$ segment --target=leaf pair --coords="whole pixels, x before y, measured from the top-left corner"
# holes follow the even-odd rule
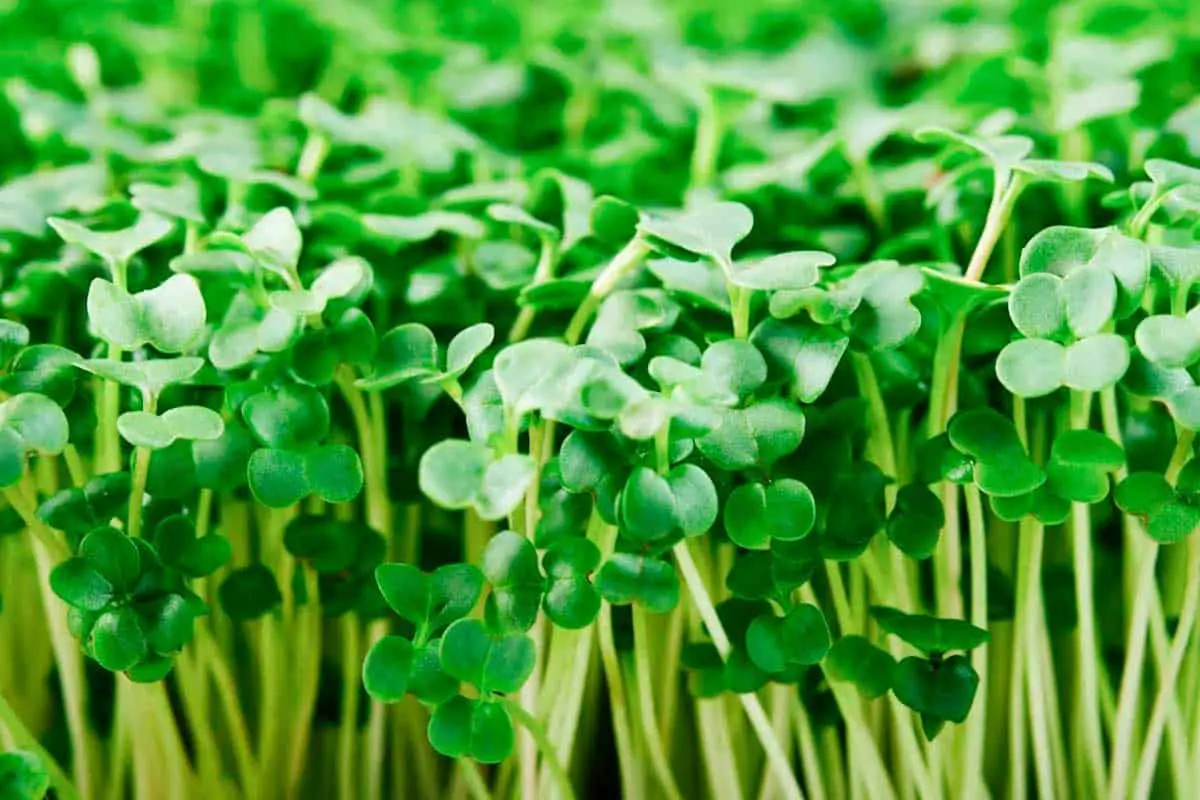
[[[591,575],[599,565],[601,558],[598,548],[589,540],[577,537],[560,540],[548,548],[539,567],[537,550],[529,540],[511,531],[504,531],[493,536],[483,554],[482,571],[492,589],[487,599],[486,614],[492,629],[525,631],[532,627],[541,607],[554,624],[567,629],[580,629],[592,623],[600,611],[601,595],[591,581]]]
[[[595,587],[606,600],[615,605],[638,603],[654,613],[665,613],[671,610],[678,604],[680,596],[679,579],[673,566],[660,558],[636,553],[616,552],[603,562],[594,579]]]
[[[774,540],[769,550],[748,550],[737,553],[733,564],[725,579],[725,586],[733,596],[748,600],[772,600],[785,608],[790,602],[791,592],[807,583],[821,566],[821,561],[814,536],[793,542],[784,542],[778,539]]]
[[[962,723],[967,717],[978,689],[980,678],[969,659],[960,654],[943,659],[905,658],[894,667],[891,689],[899,701],[921,715],[923,731],[928,740],[934,739],[946,722]]]
[[[372,270],[366,261],[356,256],[346,256],[336,260],[321,271],[307,289],[297,287],[273,292],[268,297],[272,307],[298,317],[308,317],[322,314],[331,301],[362,296],[369,290],[373,279]]]
[[[806,485],[798,480],[783,478],[765,484],[756,482],[743,484],[732,491],[726,501],[723,517],[725,529],[731,540],[740,547],[755,550],[767,549],[774,540],[789,542],[807,537],[816,522],[816,504],[812,493]]]
[[[123,274],[126,267],[134,255],[156,243],[170,233],[173,226],[170,221],[152,213],[143,213],[132,227],[115,231],[94,231],[76,222],[55,217],[51,217],[47,222],[66,243],[80,246],[101,257],[113,271],[114,275]]]
[[[1142,241],[1128,237],[1111,227],[1092,229],[1063,226],[1052,226],[1039,232],[1025,246],[1020,255],[1019,272],[1023,279],[1036,274],[1050,274],[1063,279],[1063,295],[1068,311],[1068,322],[1089,334],[1098,329],[1095,323],[1098,318],[1107,314],[1116,319],[1123,319],[1131,315],[1139,306],[1148,283],[1151,268],[1150,251]],[[1102,280],[1090,276],[1076,284],[1075,272],[1107,272],[1115,282],[1116,300],[1111,306],[1107,299],[1110,291]]]
[[[766,468],[793,452],[800,446],[805,430],[805,414],[795,403],[781,398],[770,398],[741,409],[729,409],[723,412],[720,426],[695,442],[701,453],[721,469],[735,471],[759,467]]]
[[[91,359],[75,362],[76,367],[99,377],[138,389],[145,398],[157,398],[166,387],[184,383],[196,376],[205,365],[204,359],[196,357],[178,357],[178,358],[135,361],[118,361],[110,359]]]
[[[781,617],[771,613],[757,617],[750,625],[746,632],[746,649],[752,661],[767,673],[782,673],[790,667],[815,665],[824,659],[831,646],[830,633],[824,615],[817,606],[801,602]]]
[[[649,373],[665,392],[675,397],[683,396],[700,403],[731,407],[758,389],[768,378],[768,365],[763,355],[754,344],[742,340],[728,339],[712,343],[700,357],[698,366],[672,355],[662,355],[652,358],[648,365]]]
[[[331,503],[351,502],[361,492],[364,482],[363,467],[357,451],[347,445],[333,444],[298,450],[278,448],[263,448],[252,452],[247,465],[247,475],[249,486],[257,499],[269,508],[285,508],[313,494]]]
[[[1026,275],[1017,283],[1008,299],[1009,312],[1015,326],[1025,337],[1047,339],[1071,336],[1082,338],[1098,333],[1110,322],[1116,310],[1117,298],[1117,284],[1111,273],[1100,269],[1084,268],[1075,270],[1062,277],[1051,272],[1037,272]]]
[[[204,335],[207,316],[206,306],[197,281],[191,275],[175,274],[155,288],[132,294],[118,285],[101,278],[94,279],[89,288],[87,303],[88,318],[96,334],[110,344],[124,350],[134,350],[148,344],[164,353],[179,353],[195,349]]]
[[[877,605],[870,608],[871,616],[883,631],[896,636],[927,655],[937,655],[952,651],[970,651],[986,643],[990,638],[987,631],[963,620],[939,618],[920,614],[909,614],[890,607]]]
[[[1045,471],[1030,459],[1011,421],[993,409],[974,409],[957,413],[950,421],[947,433],[953,447],[973,460],[972,474],[975,484],[986,494],[997,497],[1013,497],[1034,491],[1046,481]]]
[[[661,475],[646,467],[635,468],[629,475],[621,492],[618,507],[618,517],[621,533],[632,542],[648,544],[669,541],[679,536],[697,536],[706,532],[716,520],[718,509],[717,491],[710,477],[700,468],[692,464],[682,464]]]
[[[494,327],[488,323],[481,323],[467,328],[455,336],[447,347],[444,364],[441,363],[438,344],[432,332],[423,325],[412,323],[395,327],[380,339],[371,376],[358,380],[356,385],[368,390],[382,390],[414,380],[440,384],[457,380],[469,369],[471,365],[494,341]]]
[[[779,292],[771,298],[770,314],[777,319],[787,319],[804,312],[819,325],[840,327],[865,348],[871,350],[884,350],[895,348],[915,335],[921,324],[921,315],[912,300],[925,285],[924,273],[917,267],[902,266],[894,261],[876,261],[856,267],[845,279],[831,283],[827,288],[815,287],[803,290]]]
[[[510,454],[497,457],[491,449],[485,445],[463,440],[449,439],[436,443],[423,454],[418,468],[418,482],[422,492],[439,506],[453,510],[472,508],[485,520],[496,520],[505,517],[519,504],[538,472],[533,458],[523,454]]]
[[[1116,334],[1101,333],[1093,335],[1067,346],[1045,339],[1021,339],[1008,344],[998,356],[995,367],[997,376],[1006,389],[1015,395],[1026,398],[1043,397],[1063,387],[1078,391],[1098,392],[1115,384],[1128,370],[1131,359],[1128,345],[1124,339]]]
[[[1069,516],[1072,503],[1095,504],[1108,496],[1110,485],[1110,475],[1125,465],[1125,454],[1121,446],[1100,432],[1083,429],[1063,431],[1055,437],[1045,469],[1047,479],[1045,483],[1028,492],[1016,495],[993,495],[990,499],[992,509],[1000,518],[1009,521],[1016,521],[1027,515],[1032,515],[1048,526],[1062,524]]]
[[[1193,467],[1198,462],[1192,461],[1179,475],[1176,486],[1172,487],[1162,475],[1150,472],[1134,472],[1127,476],[1116,488],[1114,495],[1117,505],[1126,513],[1142,518],[1148,535],[1160,544],[1174,544],[1190,536],[1200,525],[1200,504],[1200,467]]]
[[[911,558],[923,560],[932,556],[940,537],[940,533],[945,524],[945,512],[940,498],[924,484],[916,483],[902,486],[897,493],[894,507],[889,515],[886,529],[889,540],[899,549]]]
[[[201,441],[218,440],[224,432],[224,423],[220,415],[210,409],[200,406],[191,405],[177,407],[160,414],[145,411],[125,412],[117,418],[117,428],[121,436],[133,446],[157,450],[168,447],[178,440]]]

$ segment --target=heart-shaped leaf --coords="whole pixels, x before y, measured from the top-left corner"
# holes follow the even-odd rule
[[[83,359],[73,351],[56,345],[36,344],[22,349],[8,366],[7,374],[0,378],[0,388],[13,395],[29,392],[44,394],[61,406],[66,406],[74,396],[76,384],[79,377],[75,365]]]
[[[448,675],[475,686],[482,694],[498,693],[510,694],[518,691],[533,672],[536,658],[536,651],[532,639],[521,633],[495,634],[489,632],[481,621],[474,619],[460,619],[449,626],[442,637],[441,652],[442,667]]]
[[[871,350],[884,350],[896,347],[915,335],[921,324],[921,314],[911,300],[924,287],[924,274],[919,268],[902,266],[895,262],[882,261],[864,265],[846,282],[850,291],[860,293],[862,302],[857,308],[852,319],[852,330],[856,338]]]
[[[871,606],[870,611],[872,617],[883,630],[894,635],[926,654],[938,654],[950,651],[969,651],[987,642],[990,637],[986,631],[963,620],[938,618],[926,615],[908,614],[887,606]]]
[[[195,357],[181,357],[169,359],[160,359],[141,361],[116,361],[109,359],[90,359],[76,362],[75,366],[99,377],[139,389],[144,396],[157,397],[168,386],[184,383],[194,377],[204,366],[204,359]]]
[[[1118,506],[1125,512],[1143,518],[1148,536],[1161,544],[1172,544],[1183,540],[1200,528],[1200,510],[1180,497],[1161,474],[1149,472],[1132,472],[1116,487],[1114,498]]]
[[[772,398],[754,404],[744,409],[731,409],[724,412],[720,426],[711,433],[697,440],[697,445],[702,453],[721,469],[742,470],[758,465],[768,466],[795,451],[803,439],[805,428],[805,417],[803,411],[792,403],[781,398]]]
[[[79,557],[117,591],[123,592],[131,589],[141,574],[141,559],[138,549],[133,540],[114,528],[106,526],[96,529],[83,538],[79,551]]]
[[[460,681],[446,674],[441,665],[441,640],[436,638],[423,645],[419,645],[414,648],[413,662],[409,676],[408,690],[421,702],[433,705],[439,705],[458,695],[460,687]]]
[[[849,344],[849,337],[831,329],[805,320],[783,321],[771,318],[761,323],[752,334],[751,341],[765,357],[771,374],[781,377],[790,386],[793,393],[801,402],[812,403],[822,395],[829,384]]]
[[[1200,358],[1200,321],[1193,313],[1185,317],[1165,315],[1153,315],[1140,322],[1135,333],[1135,340],[1139,351],[1148,360],[1158,366],[1169,369],[1189,367]]]
[[[854,635],[845,635],[832,645],[826,659],[827,674],[831,680],[853,683],[864,696],[873,699],[883,696],[892,688],[896,663],[890,653],[872,644],[865,637]]]
[[[1048,484],[1044,484],[1032,492],[1008,497],[993,496],[989,497],[989,505],[998,518],[1011,522],[1017,522],[1026,516],[1031,515],[1047,526],[1063,524],[1069,517],[1071,512],[1071,502],[1061,496],[1050,488]]]
[[[536,465],[531,457],[514,453],[495,460],[488,447],[464,440],[442,440],[426,451],[419,463],[418,480],[422,492],[440,506],[450,509],[474,507],[483,519],[492,520],[504,518],[518,505],[536,475]]]
[[[284,384],[255,394],[245,400],[241,407],[241,413],[250,431],[264,444],[270,447],[288,449],[302,448],[319,442],[329,433],[330,415],[328,403],[323,395],[315,388],[299,384]]]
[[[1088,430],[1063,431],[1055,438],[1046,468],[1049,488],[1065,499],[1083,503],[1096,503],[1108,496],[1109,486],[1108,475],[1125,465],[1125,454],[1120,445],[1100,432]]]
[[[302,234],[291,211],[282,207],[277,207],[263,215],[246,234],[241,237],[241,243],[263,268],[287,278],[294,276],[299,259],[302,243]]]
[[[44,395],[27,391],[0,403],[0,486],[7,487],[20,481],[24,473],[25,459],[31,453],[54,455],[62,452],[69,442],[70,430],[66,415],[56,403]]]
[[[1036,234],[1022,250],[1019,267],[1021,276],[1046,272],[1065,278],[1079,270],[1097,270],[1109,272],[1117,282],[1118,298],[1115,314],[1119,318],[1128,317],[1139,306],[1149,278],[1150,268],[1150,252],[1142,242],[1124,235],[1114,228],[1089,229],[1064,226],[1051,226]]]
[[[791,479],[780,479],[769,484],[749,483],[738,487],[727,498],[724,513],[725,528],[731,539],[740,546],[750,549],[767,549],[772,540],[793,541],[807,536],[812,529],[816,518],[816,506],[812,493],[804,483]]]
[[[615,605],[624,605],[636,602],[655,613],[666,613],[677,605],[680,595],[679,581],[674,568],[668,563],[655,557],[629,553],[616,553],[607,559],[596,574],[594,584],[604,598]]]
[[[383,637],[374,644],[364,660],[362,671],[362,681],[367,693],[374,699],[384,703],[393,703],[399,701],[407,693],[414,662],[414,649],[411,642],[399,636],[388,635]]]
[[[80,246],[99,256],[116,272],[123,272],[132,257],[142,250],[154,244],[171,232],[173,226],[170,221],[151,213],[143,213],[132,227],[116,231],[94,231],[75,222],[51,216],[47,222],[66,243]]]
[[[780,673],[792,666],[809,666],[819,663],[829,651],[831,644],[829,629],[824,616],[817,606],[807,603],[800,603],[782,617],[777,617],[773,614],[760,616],[751,623],[746,633],[746,647],[751,660],[759,667],[768,673]]]
[[[438,345],[432,332],[423,325],[411,323],[395,327],[381,338],[376,356],[373,374],[369,377],[358,381],[360,387],[370,390],[386,389],[411,380],[436,374],[438,367]]]
[[[503,531],[494,535],[483,552],[482,571],[492,589],[489,599],[489,617],[500,630],[528,631],[535,623],[545,589],[545,580],[540,568],[536,548],[528,539],[511,531]]]
[[[792,251],[778,254],[753,262],[731,273],[730,282],[737,286],[748,289],[767,291],[788,290],[799,290],[814,285],[819,280],[819,268],[831,266],[836,260],[832,254],[819,251]]]
[[[731,264],[733,247],[748,235],[753,225],[753,216],[748,208],[740,203],[728,202],[719,202],[699,206],[672,217],[663,218],[645,217],[640,221],[639,230],[652,244],[663,249],[668,256],[680,251],[691,255],[711,258],[720,264]]]
[[[754,345],[745,341],[731,339],[717,342],[709,346],[703,353],[700,366],[702,377],[710,387],[714,384],[723,388],[734,398],[745,397],[757,389],[767,380],[768,368],[765,359]]]
[[[909,484],[900,488],[897,494],[894,508],[888,518],[887,533],[892,543],[904,553],[914,559],[925,559],[931,556],[939,540],[941,530],[945,523],[945,513],[940,498],[924,484]]]
[[[247,621],[256,619],[270,612],[282,603],[282,596],[274,575],[269,568],[261,564],[256,563],[230,572],[221,584],[218,593],[222,608],[229,617],[236,621]]]
[[[621,493],[619,512],[622,533],[634,541],[653,542],[669,538],[675,534],[695,536],[706,532],[716,519],[718,504],[716,489],[708,475],[696,465],[685,464],[674,468],[664,477],[643,466],[631,472]]]
[[[942,721],[963,722],[968,714],[978,688],[980,679],[967,657],[955,655],[936,665],[925,659],[909,657],[898,663],[894,672],[893,691],[900,702],[922,715],[926,722],[926,731],[928,736],[936,735]],[[934,724],[931,732],[928,722],[931,718]]]
[[[975,460],[974,481],[985,494],[1002,497],[1009,497],[1029,493],[1046,481],[1045,472],[1030,460],[1011,421],[993,409],[973,409],[956,414],[949,423],[948,435],[954,447]]]
[[[500,763],[510,755],[515,745],[515,734],[511,718],[506,708],[501,703],[458,696],[441,703],[431,716],[427,732],[430,743],[440,754],[453,758],[470,757],[484,764]]]
[[[1080,391],[1098,392],[1115,384],[1126,372],[1130,364],[1130,354],[1128,344],[1124,338],[1116,334],[1099,333],[1076,342],[1066,350],[1063,366],[1063,383],[1070,388]]]
[[[98,612],[107,607],[114,597],[115,587],[85,559],[81,557],[73,557],[55,567],[50,576],[50,585],[55,594],[71,607],[87,612]]]
[[[1052,273],[1045,272],[1029,274],[1019,280],[1008,299],[1010,317],[1018,330],[1028,338],[1050,338],[1061,332],[1066,325],[1066,311],[1063,296],[1063,279]]]
[[[160,415],[142,411],[124,413],[117,419],[117,427],[122,437],[136,447],[144,447],[155,450],[168,447],[177,440],[208,441],[219,439],[224,431],[224,424],[220,414],[201,406],[181,406],[169,410]]]
[[[1045,339],[1022,339],[1010,343],[998,354],[995,367],[996,374],[1001,384],[1012,394],[1025,398],[1035,398],[1050,394],[1063,386],[1067,349],[1057,342]]]
[[[546,586],[543,607],[550,620],[559,627],[570,629],[580,629],[589,625],[596,619],[601,607],[601,595],[590,579],[592,574],[600,565],[601,555],[598,547],[588,539],[572,537],[555,542],[545,553],[542,560],[542,567],[546,576]]]
[[[572,366],[575,360],[570,347],[562,343],[547,339],[531,339],[505,348],[497,355],[493,367],[494,378],[505,407],[517,414],[524,414],[539,408],[561,394],[561,383],[564,371]]]
[[[451,623],[467,615],[473,609],[483,592],[484,576],[478,568],[467,564],[453,564],[444,566],[431,573],[425,573],[409,564],[381,564],[375,571],[376,582],[386,602],[396,613],[416,626],[418,643],[438,633]]]
[[[90,636],[91,650],[97,662],[106,669],[115,672],[121,672],[131,668],[145,657],[149,648],[145,631],[135,611],[129,607],[118,607],[100,614],[91,629]]]
[[[314,493],[328,502],[347,502],[355,498],[362,489],[364,481],[363,468],[357,452],[345,445],[328,445],[304,451],[297,451],[278,448],[263,448],[254,452],[247,463],[247,481],[256,499],[270,508],[285,508]]]
[[[225,423],[221,436],[215,439],[202,439],[194,440],[191,448],[197,483],[200,487],[217,491],[229,491],[245,484],[248,462],[254,449],[254,442],[249,433],[237,422]]]

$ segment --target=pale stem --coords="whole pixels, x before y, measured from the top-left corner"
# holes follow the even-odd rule
[[[803,800],[803,796],[787,756],[775,735],[774,730],[756,694],[739,694],[738,698],[763,748],[784,796],[791,800]],[[673,551],[688,590],[716,648],[723,660],[728,658],[732,650],[732,645],[692,557],[684,540],[674,546]]]

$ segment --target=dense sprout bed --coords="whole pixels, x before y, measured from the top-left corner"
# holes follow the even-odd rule
[[[85,3],[6,0],[0,17],[0,798],[126,798],[775,798],[1192,797],[1200,778],[1200,461],[1200,309],[1200,4],[1180,2],[537,2],[310,0]]]

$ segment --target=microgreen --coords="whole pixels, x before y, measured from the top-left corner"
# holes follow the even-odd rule
[[[660,4],[398,3],[150,3],[79,19],[30,0],[8,1],[0,46],[0,653],[0,731],[0,797],[440,797],[860,797],[1182,797],[1194,792],[1198,586],[1200,363],[1200,118],[1194,12],[1184,4],[1023,3],[952,10],[929,4]]]

